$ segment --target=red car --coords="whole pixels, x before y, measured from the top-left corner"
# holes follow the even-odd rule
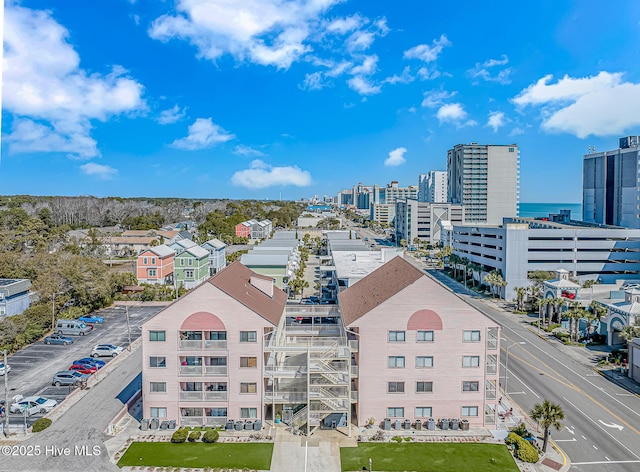
[[[82,374],[86,374],[90,375],[96,372],[97,371],[97,367],[96,366],[84,365],[74,364],[70,366],[69,370],[73,370],[78,372]]]

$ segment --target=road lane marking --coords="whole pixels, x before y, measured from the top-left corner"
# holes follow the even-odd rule
[[[575,438],[571,438],[573,439],[556,439],[553,441],[558,442],[577,442],[577,439]]]
[[[585,417],[608,435],[615,441],[634,456],[638,459],[640,459],[640,456],[639,456],[625,445],[608,431],[601,426],[570,401],[566,397],[562,397],[566,402],[572,406]]]
[[[611,461],[611,459],[606,456],[605,457],[605,458],[607,461]]]
[[[566,429],[573,435],[575,435],[574,427],[571,427],[571,428],[567,426],[565,426],[565,430]]]
[[[601,420],[598,420],[602,425],[611,428],[615,428],[621,431],[622,431],[623,427],[623,426],[614,423],[610,424],[606,423]]]
[[[598,450],[598,448],[594,445],[592,445],[595,450]]]
[[[640,460],[622,461],[613,461],[609,460],[607,461],[585,462],[572,462],[572,465],[593,465],[612,464],[627,464],[640,463]]]

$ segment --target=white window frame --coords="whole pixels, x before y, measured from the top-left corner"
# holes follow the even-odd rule
[[[166,331],[164,330],[150,330],[149,333],[149,341],[152,342],[165,342],[166,340]],[[152,339],[152,333],[156,333],[156,339]],[[157,338],[162,337],[162,340]],[[162,332],[162,336],[158,336],[161,334]]]
[[[166,356],[150,356],[149,359],[149,368],[166,368]],[[164,360],[164,366],[162,366],[158,365],[159,361],[158,363],[159,358]],[[156,366],[151,365],[152,363],[151,359],[156,359]]]
[[[240,331],[240,342],[243,343],[253,343],[257,342],[257,331]],[[243,335],[246,335],[246,339],[243,340]],[[252,336],[253,334],[253,338],[252,340]]]
[[[416,333],[416,342],[434,342],[435,336],[435,334],[433,330],[418,330]],[[424,339],[419,339],[422,337]]]
[[[480,342],[481,340],[481,334],[480,330],[464,330],[463,333],[463,342]]]
[[[406,342],[406,331],[402,331],[398,330],[399,331],[388,331],[388,342]]]
[[[243,419],[257,419],[257,408],[253,407],[241,407],[240,412],[240,417]]]
[[[463,356],[462,363],[462,367],[465,368],[479,368],[480,366],[480,356]]]
[[[416,356],[416,368],[433,368],[434,366],[434,360],[433,356]],[[426,364],[431,364],[429,365],[424,365],[425,361],[426,361]],[[422,361],[423,365],[419,365]],[[431,361],[427,361],[429,359]]]
[[[150,407],[150,416],[153,418],[166,418],[167,416],[167,408],[165,407]]]
[[[461,416],[464,417],[478,417],[478,414],[479,410],[478,406],[462,406],[461,409]],[[473,413],[474,411],[475,409],[475,414]]]
[[[433,407],[416,407],[415,410],[415,417],[418,418],[431,418],[433,415]],[[429,413],[427,414],[423,414],[427,412]]]
[[[153,382],[153,381],[149,383],[149,392],[152,393],[166,393],[166,382]]]
[[[480,381],[463,381],[462,384],[462,391],[465,392],[479,392]],[[472,387],[474,383],[476,387],[475,391]],[[470,388],[465,388],[465,387],[469,387]]]
[[[405,392],[405,382],[403,381],[388,381],[387,384],[387,393],[400,394],[406,393]]]
[[[405,417],[404,412],[404,407],[387,407],[387,417],[390,418],[403,418]]]
[[[388,368],[405,368],[406,364],[405,360],[405,356],[388,356]]]
[[[257,392],[257,383],[255,382],[241,382],[240,387],[240,394],[256,394]],[[253,386],[253,391],[249,391],[251,390],[250,386]],[[243,387],[245,387],[247,391],[243,391]]]
[[[416,393],[433,393],[433,381],[416,381]],[[418,385],[420,384],[424,384],[423,387],[428,384],[430,384],[430,389],[428,390],[422,389],[424,390],[419,390]]]

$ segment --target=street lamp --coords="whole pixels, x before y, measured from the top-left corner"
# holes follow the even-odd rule
[[[509,349],[514,346],[517,345],[524,345],[527,343],[523,341],[524,342],[516,342],[505,348],[506,352],[505,371],[505,395],[508,395],[508,369],[509,353]],[[501,339],[506,341],[505,337]]]

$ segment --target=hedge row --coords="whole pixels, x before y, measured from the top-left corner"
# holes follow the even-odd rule
[[[510,432],[505,441],[508,445],[513,445],[515,448],[515,456],[520,460],[524,462],[536,463],[539,459],[538,453],[534,446],[514,432]]]
[[[184,428],[180,428],[174,432],[171,438],[171,443],[183,443],[188,440],[190,442],[195,442],[201,439],[202,434],[202,442],[209,443],[215,443],[219,438],[219,433],[215,430],[209,430],[205,431],[203,436],[201,431],[190,431]]]

